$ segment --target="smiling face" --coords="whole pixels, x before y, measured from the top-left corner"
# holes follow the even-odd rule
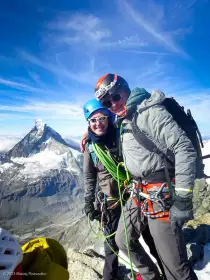
[[[107,107],[112,113],[118,115],[118,116],[122,116],[125,112],[125,107],[128,97],[128,93],[124,91],[120,91],[115,94],[111,95],[106,98],[101,102],[103,106]]]
[[[90,130],[94,133],[99,136],[104,134],[107,130],[108,126],[108,117],[104,115],[104,114],[100,112],[95,112],[97,113],[92,114],[90,119],[88,121]]]

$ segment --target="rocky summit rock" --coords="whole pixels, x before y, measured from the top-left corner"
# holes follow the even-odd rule
[[[195,183],[193,197],[194,213],[195,217],[202,216],[200,215],[205,215],[206,213],[210,213],[210,184],[204,179],[198,179],[200,180],[196,180]]]
[[[70,249],[69,248],[67,252],[68,258],[68,264],[69,262],[68,269],[70,278],[68,279],[73,280],[83,279],[88,280],[98,280],[103,279],[103,278],[104,256],[101,255],[95,252],[94,250],[88,249],[82,252],[81,251],[77,251]],[[123,265],[119,264],[118,279],[119,280],[123,280],[128,279],[127,276],[129,274],[130,270],[129,270]]]
[[[204,246],[209,243],[210,243],[210,213],[200,216],[196,217],[195,219],[188,222],[183,230],[186,243],[187,243],[187,250],[188,258],[192,265],[195,265],[195,263],[203,259],[204,253]]]
[[[198,261],[202,259],[204,254],[204,246],[210,242],[210,186],[208,182],[204,179],[200,179],[195,181],[194,191],[193,195],[194,219],[188,222],[183,230],[185,238],[187,245],[187,251],[188,257],[192,265],[193,265]]]
[[[69,264],[68,268],[70,277],[71,280],[78,279],[93,280],[97,280],[102,279],[103,270],[104,262],[104,257],[97,254],[95,254],[95,252],[90,250],[86,252],[77,252],[71,249],[68,249],[67,256],[68,254]]]
[[[191,265],[195,265],[195,263],[203,258],[204,254],[204,248],[203,246],[196,243],[190,243],[192,244],[187,244],[187,252],[188,258],[191,264]]]
[[[73,280],[80,279],[93,280],[97,280],[102,279],[102,276],[97,273],[93,268],[89,267],[80,261],[76,261],[72,262],[70,260],[69,265],[69,279]]]

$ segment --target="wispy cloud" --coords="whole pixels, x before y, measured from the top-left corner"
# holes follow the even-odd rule
[[[80,50],[85,51],[89,50],[93,52],[99,47],[108,41],[106,40],[112,37],[112,32],[110,28],[105,27],[103,22],[100,18],[96,16],[91,14],[86,14],[78,13],[71,15],[67,14],[63,15],[63,14],[54,21],[48,24],[48,28],[47,33],[50,32],[50,38],[54,44],[58,45],[58,47],[70,46],[74,47],[76,45]]]
[[[83,114],[81,106],[76,104],[68,103],[46,103],[38,102],[36,103],[30,103],[26,105],[18,106],[13,105],[9,106],[8,105],[6,106],[0,105],[0,110],[8,112],[13,112],[13,114],[5,113],[3,115],[4,118],[8,118],[7,117],[11,118],[12,115],[13,119],[15,114],[17,118],[26,118],[24,119],[39,117],[46,119],[57,119],[55,120],[64,119],[71,119],[83,120]]]
[[[0,77],[0,84],[6,86],[10,87],[11,88],[28,92],[38,93],[43,94],[55,94],[55,92],[49,90],[33,87],[28,84],[26,84],[18,82]]]
[[[82,70],[77,72],[72,72],[68,69],[70,65],[66,65],[62,62],[57,59],[57,61],[51,62],[45,61],[35,56],[23,51],[18,52],[24,60],[29,62],[46,70],[52,73],[58,77],[62,77],[76,81],[80,83],[91,84],[92,86],[92,81],[94,80],[95,81],[96,80],[96,76],[94,72],[93,66],[94,66],[93,62],[94,58],[91,58],[88,65],[89,67],[86,71]],[[86,64],[87,66],[87,61]]]
[[[73,36],[66,37],[66,39],[64,36],[64,40],[68,39],[68,41],[73,43],[75,42],[79,42],[89,40],[97,42],[101,41],[102,39],[110,37],[112,34],[110,29],[103,27],[103,24],[101,20],[97,17],[93,15],[76,14],[71,17],[72,18],[67,17],[67,19],[63,19],[63,15],[61,19],[58,18],[57,21],[55,21],[49,24],[49,28],[63,32],[68,32],[72,31],[74,32]]]
[[[164,77],[164,76],[166,69],[165,64],[160,62],[162,61],[159,58],[155,60],[154,59],[153,63],[146,67],[144,67],[144,71],[138,71],[142,74],[137,75],[136,78],[136,82],[139,83],[139,82],[143,84],[144,83],[147,88],[147,84],[151,84],[152,79],[154,82],[154,84],[157,80],[158,78],[158,81],[160,77]]]
[[[6,53],[0,57],[2,72],[0,79],[0,112],[1,130],[3,125],[5,130],[22,130],[22,125],[30,128],[32,121],[38,117],[51,123],[53,128],[56,123],[59,133],[62,126],[65,132],[67,122],[73,122],[72,127],[77,134],[77,127],[84,122],[81,106],[85,101],[94,96],[93,92],[95,81],[103,74],[107,72],[115,72],[124,77],[129,83],[131,87],[139,86],[144,87],[148,90],[159,89],[163,91],[168,95],[176,96],[181,103],[192,110],[198,120],[203,123],[210,119],[204,115],[210,105],[208,100],[209,92],[202,88],[202,78],[196,76],[196,70],[184,62],[183,58],[189,57],[182,45],[189,47],[187,37],[194,29],[193,14],[199,1],[194,0],[178,1],[161,1],[149,0],[145,1],[131,0],[115,0],[108,14],[103,8],[103,2],[94,9],[81,9],[82,12],[71,10],[61,11],[59,8],[51,13],[42,23],[42,17],[36,29],[38,35],[31,39],[30,46],[27,41],[17,49],[11,58]],[[194,96],[202,96],[195,102]],[[47,24],[46,19],[52,18]],[[39,45],[39,48],[29,47]],[[118,7],[120,12],[116,13]]]
[[[60,44],[65,43],[72,46],[76,44],[85,45],[87,49],[92,49],[94,50],[104,48],[111,48],[116,47],[121,48],[144,47],[148,45],[148,43],[144,41],[137,35],[132,35],[132,36],[124,34],[123,36],[118,35],[116,31],[114,32],[112,26],[106,27],[105,22],[98,17],[93,15],[77,14],[72,16],[67,16],[66,19],[59,19],[49,24],[50,31],[60,31],[54,37],[56,41],[60,43]]]
[[[75,136],[82,135],[87,128],[87,124],[84,118],[82,108],[80,104],[75,102],[73,103],[68,102],[60,103],[31,102],[25,105],[15,106],[17,105],[4,106],[0,105],[0,111],[5,112],[0,115],[1,130],[0,134],[24,135],[30,131],[34,125],[37,118],[41,119],[50,126],[54,129],[60,133],[67,135],[73,135]]]
[[[0,148],[0,152],[4,152],[7,151],[13,147],[14,147],[14,145],[21,139],[14,137],[16,138],[10,139],[1,139],[0,137],[0,145],[1,143]]]
[[[122,9],[127,16],[135,22],[138,26],[144,30],[153,37],[156,41],[165,46],[172,51],[183,55],[187,57],[189,56],[176,44],[176,42],[172,39],[173,38],[166,35],[168,34],[163,31],[165,30],[161,30],[160,25],[157,28],[154,24],[153,26],[152,21],[151,22],[150,18],[146,19],[141,12],[136,10],[127,0],[123,0],[119,2],[124,8]],[[160,18],[162,19],[164,14],[162,9],[161,11],[160,9],[159,13],[156,14],[156,18]]]
[[[131,53],[141,54],[150,55],[155,55],[155,56],[159,55],[157,56],[162,55],[172,55],[172,53],[165,52],[161,52],[160,50],[160,52],[156,51],[148,51],[134,50],[129,50],[130,54]],[[128,50],[124,50],[127,51],[128,51]]]
[[[42,87],[46,87],[46,86],[41,80],[41,79],[40,75],[36,73],[29,70],[28,73],[29,77],[39,86]]]
[[[5,79],[0,77],[0,84],[14,88],[20,89],[23,90],[31,91],[32,89],[34,92],[34,88],[28,85],[21,83]]]
[[[172,31],[169,33],[175,36],[183,37],[187,35],[192,33],[193,29],[191,25],[190,27],[182,28],[178,28],[173,31]]]
[[[200,127],[202,133],[209,133],[210,114],[207,112],[209,112],[210,104],[210,88],[209,90],[205,89],[199,89],[192,93],[187,95],[181,94],[174,94],[178,101],[185,106],[186,109],[190,109],[192,113],[194,118]]]
[[[147,43],[140,38],[139,36],[135,35],[136,36],[132,36],[126,37],[123,39],[116,41],[105,42],[101,42],[100,47],[112,47],[128,48],[128,49],[136,47],[144,47],[148,46],[148,43]]]
[[[169,3],[171,4],[167,6],[168,14],[168,21],[171,23],[175,22],[176,23],[180,26],[184,24],[184,27],[188,21],[192,21],[193,19],[193,12],[194,12],[193,8],[195,8],[194,6],[199,3],[203,5],[202,0],[199,1],[195,0],[187,0],[185,1],[174,1]]]

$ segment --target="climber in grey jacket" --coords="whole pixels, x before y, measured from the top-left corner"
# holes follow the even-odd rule
[[[191,142],[183,131],[164,107],[159,104],[165,97],[163,93],[159,91],[154,91],[150,94],[146,90],[137,88],[131,92],[127,83],[123,78],[115,74],[106,74],[96,82],[95,93],[96,99],[100,101],[102,105],[108,108],[113,113],[117,115],[121,120],[122,142],[122,148],[125,165],[133,177],[142,182],[146,182],[146,187],[152,185],[166,182],[165,165],[165,161],[157,154],[149,151],[136,140],[132,132],[131,125],[131,121],[134,113],[138,110],[137,125],[139,129],[150,135],[157,146],[163,151],[169,150],[173,153],[175,160],[175,167],[168,163],[167,167],[170,179],[175,179],[175,186],[173,200],[170,200],[169,220],[154,219],[150,218],[148,221],[149,227],[154,240],[165,270],[167,280],[193,280],[197,278],[188,261],[181,228],[185,222],[193,218],[193,210],[192,199],[196,165],[196,153]],[[132,261],[139,270],[142,276],[143,280],[154,280],[159,279],[157,272],[152,264],[150,259],[138,241],[140,235],[144,228],[143,217],[140,222],[137,218],[139,214],[139,209],[132,200],[132,205],[125,215]],[[116,237],[116,242],[122,251],[127,254],[122,220],[120,220]]]

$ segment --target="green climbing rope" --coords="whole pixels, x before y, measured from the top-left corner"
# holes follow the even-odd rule
[[[130,261],[130,266],[131,270],[132,280],[136,280],[135,279],[133,268],[133,265],[131,260],[129,244],[128,239],[127,227],[126,225],[124,209],[123,205],[123,201],[122,194],[120,188],[120,184],[119,171],[120,166],[121,166],[125,163],[121,162],[123,163],[119,163],[117,167],[117,172],[118,184],[118,188],[120,199],[122,215],[123,219],[124,229],[126,240],[127,249],[129,261]]]
[[[103,234],[101,235],[96,232],[95,231],[92,226],[90,220],[89,215],[88,217],[88,224],[91,230],[94,234],[97,237],[105,240],[110,249],[114,252],[113,253],[125,263],[130,266],[130,263],[121,257],[111,246],[107,240],[109,238],[116,234],[116,232],[115,232],[111,234],[106,236]],[[136,268],[134,264],[133,266],[135,268]]]
[[[120,181],[120,186],[123,186],[125,180],[130,181],[130,175],[127,170],[125,170],[119,169],[117,177],[117,170],[118,168],[116,163],[112,157],[98,145],[94,143],[92,143],[93,147],[93,149],[96,155],[107,170],[117,182]]]

